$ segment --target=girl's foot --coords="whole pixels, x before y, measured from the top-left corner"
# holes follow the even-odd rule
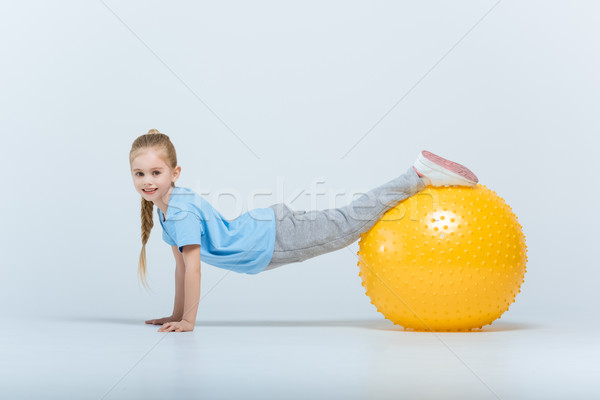
[[[413,166],[416,173],[425,181],[426,185],[437,186],[448,186],[452,185],[465,186],[474,186],[478,183],[478,179],[473,172],[466,167],[462,165],[446,159],[432,153],[424,150],[419,155]]]

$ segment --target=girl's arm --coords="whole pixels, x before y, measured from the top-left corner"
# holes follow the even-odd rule
[[[157,331],[162,332],[176,331],[179,332],[189,331],[193,331],[197,312],[200,295],[200,244],[184,245],[182,256],[184,261],[183,274],[183,298],[184,300],[183,315],[180,321],[176,322],[167,322]]]
[[[146,324],[163,325],[163,324],[182,320],[184,312],[185,269],[185,265],[183,257],[179,251],[177,246],[171,246],[176,263],[175,272],[175,296],[173,312],[171,316],[157,319],[145,320]]]
[[[176,261],[175,276],[175,295],[174,306],[172,316],[176,321],[180,321],[183,317],[184,311],[184,291],[185,265],[184,260],[182,255],[179,251],[177,246],[171,246]]]
[[[184,299],[184,311],[182,321],[185,321],[189,323],[193,329],[195,323],[200,295],[201,272],[200,253],[200,245],[196,244],[183,246],[183,257],[185,266]]]

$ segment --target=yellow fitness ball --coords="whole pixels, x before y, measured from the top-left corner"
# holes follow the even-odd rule
[[[358,264],[363,286],[372,303],[385,318],[402,327],[422,331],[466,331],[490,324],[504,313],[514,301],[525,275],[527,259],[525,237],[517,217],[503,199],[483,185],[479,184],[474,187],[429,187],[399,203],[385,213],[370,230],[362,234],[359,241]]]

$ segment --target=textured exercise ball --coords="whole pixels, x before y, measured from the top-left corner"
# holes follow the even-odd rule
[[[418,331],[464,331],[490,324],[504,313],[514,301],[526,272],[527,248],[521,226],[516,216],[502,198],[482,184],[475,187],[429,187],[401,202],[386,212],[370,230],[362,234],[359,241],[358,264],[363,287],[378,311],[395,324]]]

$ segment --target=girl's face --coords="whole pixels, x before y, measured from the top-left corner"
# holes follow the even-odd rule
[[[136,189],[144,199],[160,204],[164,203],[170,192],[172,182],[174,183],[178,178],[182,167],[178,166],[172,170],[159,156],[157,152],[153,149],[150,149],[140,154],[131,163],[133,181]]]

